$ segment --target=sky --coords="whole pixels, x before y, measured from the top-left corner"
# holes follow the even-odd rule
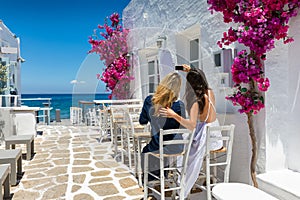
[[[99,24],[103,26],[105,18],[115,12],[122,14],[122,10],[127,6],[130,0],[0,0],[1,9],[0,18],[9,29],[20,38],[21,50],[21,57],[27,60],[21,66],[21,94],[40,94],[71,93],[75,92],[86,93],[98,93],[105,92],[105,84],[96,79],[96,74],[101,72],[104,67],[103,63],[99,59],[99,55],[86,53],[92,48],[88,41],[88,37],[92,35]]]

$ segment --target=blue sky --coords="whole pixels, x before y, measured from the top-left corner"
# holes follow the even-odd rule
[[[1,9],[0,18],[9,29],[21,39],[21,56],[26,60],[21,67],[21,79],[22,87],[21,89],[23,94],[34,93],[72,93],[73,91],[80,92],[105,92],[104,84],[96,79],[96,73],[100,73],[104,66],[97,55],[88,55],[87,53],[91,47],[88,41],[88,37],[93,34],[93,30],[96,29],[98,24],[103,25],[105,17],[109,16],[114,12],[122,13],[122,11],[131,0],[29,0],[0,0]]]

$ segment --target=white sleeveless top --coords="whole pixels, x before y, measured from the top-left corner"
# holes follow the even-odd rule
[[[210,99],[208,95],[204,94],[208,97],[209,104],[207,115],[205,120],[206,126],[219,126],[219,123],[217,118],[214,122],[206,123],[207,120],[208,120],[210,111],[210,108],[211,106],[216,113],[216,109],[214,105]],[[223,147],[223,143],[222,140],[218,140],[220,141],[215,141],[211,143],[210,148],[212,150],[217,150]],[[213,131],[215,132],[211,132],[211,137],[222,137],[222,135],[220,131]],[[205,129],[205,135],[206,133],[206,127]]]

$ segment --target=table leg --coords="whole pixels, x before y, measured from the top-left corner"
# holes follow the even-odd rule
[[[16,185],[17,181],[16,165],[16,163],[17,162],[13,161],[9,164],[11,164],[11,183],[12,185]]]

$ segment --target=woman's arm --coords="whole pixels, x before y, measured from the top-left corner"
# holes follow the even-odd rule
[[[151,101],[152,97],[150,96],[148,96],[144,101],[144,102],[141,113],[140,112],[139,123],[143,125],[147,124],[149,120],[148,115],[149,110],[151,106]]]
[[[164,117],[174,118],[177,121],[183,126],[190,130],[192,130],[196,127],[199,110],[197,102],[195,102],[192,106],[190,112],[190,118],[188,119],[186,119],[182,117],[176,113],[170,108],[161,108],[159,111],[160,115],[161,115]]]

